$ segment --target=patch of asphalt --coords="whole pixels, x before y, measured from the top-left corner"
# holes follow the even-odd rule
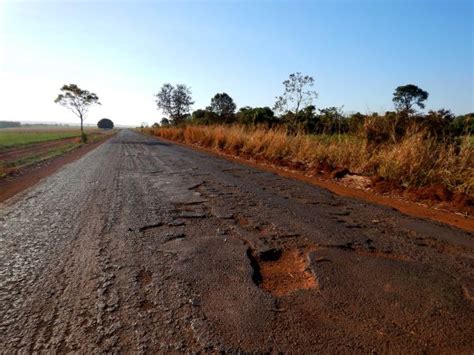
[[[446,226],[408,217],[390,209],[334,195],[322,189],[127,131],[123,131],[100,147],[0,207],[0,348],[7,352],[270,352],[470,352],[474,346],[473,305],[473,235]]]

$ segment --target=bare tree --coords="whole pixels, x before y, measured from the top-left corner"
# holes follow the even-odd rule
[[[74,114],[80,118],[81,130],[81,138],[82,142],[86,143],[86,137],[83,131],[83,122],[91,105],[96,104],[100,105],[99,99],[97,95],[86,90],[82,90],[75,84],[68,84],[70,85],[65,85],[60,89],[61,93],[56,97],[55,102],[60,104],[65,107],[71,110]]]
[[[307,75],[303,75],[299,72],[288,75],[290,77],[283,82],[285,89],[284,94],[278,97],[273,109],[281,113],[292,112],[297,116],[299,111],[312,104],[314,99],[316,99],[318,95],[316,91],[309,89],[314,86],[314,78]]]

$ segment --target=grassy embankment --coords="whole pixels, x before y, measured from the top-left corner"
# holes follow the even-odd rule
[[[38,128],[33,127],[29,128],[8,128],[0,130],[0,177],[3,177],[25,167],[62,155],[81,146],[80,137],[80,130],[77,128],[67,128],[45,127]],[[100,133],[97,129],[87,129],[88,142],[93,142],[103,139],[104,135]],[[50,142],[55,144],[47,146]]]
[[[345,167],[353,174],[371,177],[372,187],[377,187],[381,193],[396,190],[413,194],[421,199],[433,199],[441,201],[463,200],[458,202],[465,206],[471,206],[474,193],[474,146],[472,137],[464,137],[460,143],[443,143],[419,132],[405,137],[397,143],[371,144],[361,135],[352,134],[336,135],[288,135],[284,129],[269,129],[239,126],[184,126],[186,127],[148,128],[145,132],[159,137],[208,148],[233,155],[288,167],[312,174],[330,174]]]

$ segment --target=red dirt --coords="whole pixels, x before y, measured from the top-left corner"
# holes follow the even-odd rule
[[[65,154],[27,167],[27,168],[19,170],[16,174],[0,179],[0,202],[2,202],[33,185],[37,183],[42,179],[52,174],[64,165],[78,159],[104,142],[111,137],[109,137],[100,141],[81,146]],[[59,145],[64,144],[64,140],[61,140]],[[52,148],[48,145],[48,149]],[[50,143],[57,143],[56,141]]]
[[[154,137],[159,139],[219,156],[230,160],[237,161],[245,165],[273,172],[281,176],[297,179],[326,189],[338,195],[360,199],[374,203],[391,207],[401,212],[411,216],[433,220],[453,226],[470,232],[474,232],[474,218],[466,216],[453,212],[444,211],[437,209],[411,201],[404,200],[397,196],[400,189],[396,184],[391,184],[387,182],[380,182],[380,179],[375,179],[375,182],[379,181],[379,187],[375,184],[374,191],[370,191],[351,188],[334,181],[328,175],[329,172],[322,171],[325,175],[306,175],[304,172],[285,167],[271,165],[264,161],[260,161],[253,158],[232,155],[195,145],[191,145],[176,141],[166,139],[159,137]],[[376,193],[395,193],[395,196],[383,196]],[[460,201],[465,202],[465,198],[461,198]],[[449,208],[455,207],[450,203]]]
[[[291,250],[283,250],[281,256],[276,260],[265,261],[259,260],[260,272],[263,279],[262,283],[258,286],[275,296],[280,297],[291,293],[291,292],[303,289],[313,289],[318,287],[318,283],[315,277],[307,268],[307,253],[296,249]]]

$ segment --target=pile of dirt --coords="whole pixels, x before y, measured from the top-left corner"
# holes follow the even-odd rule
[[[291,293],[298,290],[318,288],[318,283],[316,278],[308,267],[308,251],[297,249],[284,250],[277,248],[274,248],[257,253],[251,250],[247,253],[254,271],[252,278],[255,284],[267,292],[275,296],[280,297]]]

